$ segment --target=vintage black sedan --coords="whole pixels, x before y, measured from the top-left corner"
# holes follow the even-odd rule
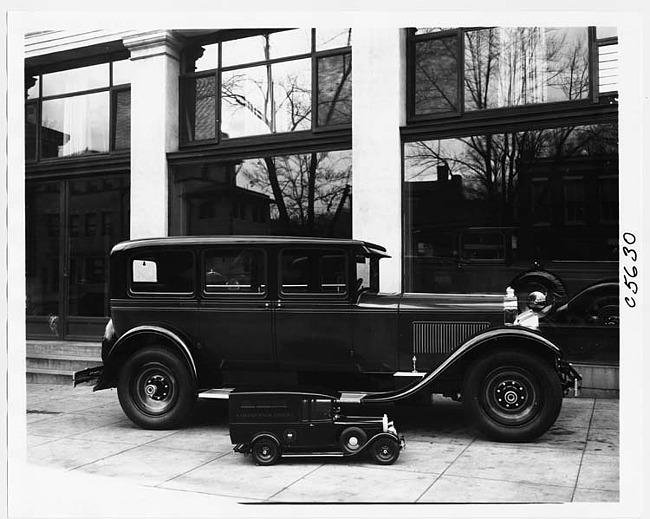
[[[344,239],[229,236],[221,237],[175,237],[129,241],[116,245],[110,255],[110,292],[111,320],[107,325],[102,348],[103,368],[81,374],[78,379],[101,376],[95,390],[117,387],[120,403],[127,416],[140,427],[156,429],[177,427],[189,417],[197,398],[227,398],[232,391],[266,390],[337,391],[340,403],[381,405],[438,393],[461,401],[473,423],[487,436],[498,441],[528,441],[541,435],[554,423],[561,409],[563,395],[579,378],[558,346],[538,331],[539,316],[549,309],[538,296],[527,315],[510,317],[505,293],[487,294],[415,294],[381,293],[379,289],[379,261],[388,255],[383,247],[363,241]]]

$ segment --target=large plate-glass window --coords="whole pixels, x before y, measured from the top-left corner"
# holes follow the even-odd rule
[[[351,120],[352,114],[352,91],[351,78],[352,70],[350,54],[340,54],[322,57],[317,59],[317,72],[318,84],[317,107],[318,116],[317,121],[319,127],[348,124]]]
[[[430,114],[459,111],[460,96],[459,91],[459,68],[460,38],[458,33],[447,36],[424,39],[414,42],[415,51],[414,62],[414,109],[416,114]]]
[[[181,79],[181,143],[213,143],[228,139],[351,125],[351,71],[350,30],[293,29],[270,31],[239,39],[188,47],[183,54],[183,75]]]
[[[410,90],[410,116],[432,116],[447,113],[461,113],[491,109],[519,107],[559,102],[587,100],[592,94],[592,79],[590,33],[587,27],[494,27],[492,28],[448,30],[415,30],[410,39],[409,67],[412,86]],[[605,64],[605,47],[601,48],[601,61]],[[612,41],[603,39],[603,45]]]
[[[574,272],[564,282],[586,284],[590,274],[596,279],[617,276],[618,242],[618,167],[617,124],[598,124],[519,131],[507,131],[456,138],[409,142],[404,145],[404,166],[406,215],[405,258],[406,290],[420,292],[460,292],[503,291],[518,273],[542,266],[551,271],[573,265]]]
[[[130,148],[130,61],[123,60],[41,74],[29,75],[26,79],[27,96],[26,131],[27,138],[26,143],[27,160],[34,160],[102,154]]]
[[[173,168],[170,185],[170,235],[235,234],[256,235],[296,235],[342,237],[351,237],[351,150],[305,153],[238,160],[225,160],[203,164],[178,165]]]
[[[44,100],[42,104],[42,139],[41,158],[63,157],[96,154],[109,152],[109,92],[100,92],[92,94]]]

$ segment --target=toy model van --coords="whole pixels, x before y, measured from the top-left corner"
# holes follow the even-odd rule
[[[379,464],[387,465],[395,462],[405,444],[404,438],[398,435],[394,425],[387,417],[346,416],[340,415],[340,406],[334,397],[320,394],[289,392],[245,392],[230,394],[229,407],[230,436],[236,452],[250,454],[257,465],[272,465],[282,457],[343,457],[367,454]]]

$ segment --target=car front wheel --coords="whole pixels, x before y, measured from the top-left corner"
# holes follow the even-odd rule
[[[482,433],[494,440],[504,442],[520,442],[533,440],[546,432],[554,423],[561,409],[563,394],[559,377],[548,360],[536,355],[513,350],[496,352],[480,358],[473,363],[465,373],[462,395],[463,406],[469,418]]]
[[[400,452],[400,448],[399,443],[395,438],[387,437],[381,437],[374,441],[371,447],[371,453],[376,462],[383,465],[388,465],[393,463],[398,459]]]
[[[127,416],[137,425],[146,429],[169,429],[177,427],[189,418],[196,401],[196,384],[187,364],[172,351],[161,347],[148,347],[137,351],[128,358],[124,364],[118,380],[118,397],[122,408]]]

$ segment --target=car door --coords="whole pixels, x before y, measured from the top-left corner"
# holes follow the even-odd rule
[[[333,413],[333,400],[326,398],[310,398],[303,400],[303,418],[308,410],[309,421],[303,431],[302,444],[306,447],[315,451],[322,450],[330,450],[338,446],[338,430],[341,427],[334,422]]]
[[[275,334],[278,365],[283,369],[302,371],[340,371],[351,370],[353,365],[353,355],[351,321],[352,308],[349,278],[349,259],[347,251],[341,248],[307,247],[287,247],[279,251],[278,261],[279,275],[278,297],[275,310]]]
[[[242,245],[208,248],[203,251],[201,258],[201,280],[202,288],[199,323],[201,337],[207,361],[225,371],[256,369],[268,369],[274,365],[273,344],[273,313],[269,303],[269,284],[267,280],[267,253],[262,248]]]

